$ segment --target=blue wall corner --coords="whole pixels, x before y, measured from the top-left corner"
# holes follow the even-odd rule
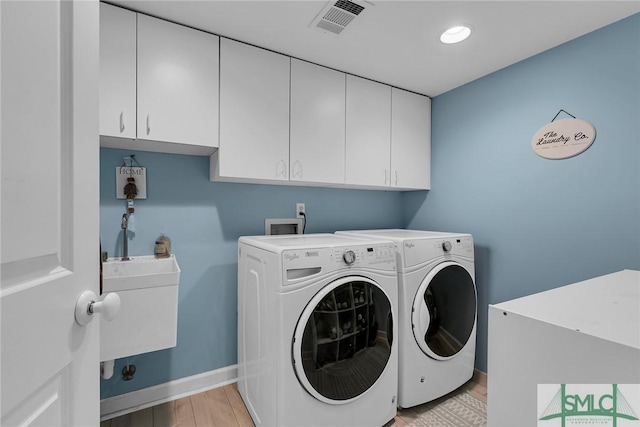
[[[640,26],[640,13],[482,78],[433,99],[432,128],[432,190],[428,193],[408,193],[403,195],[404,222],[407,228],[429,229],[473,233],[476,248],[476,275],[479,303],[477,368],[486,371],[487,349],[487,305],[507,300],[628,268],[640,269]],[[565,160],[549,160],[537,156],[531,148],[531,139],[537,130],[552,120],[560,108],[595,125],[597,135],[594,144],[583,153]]]

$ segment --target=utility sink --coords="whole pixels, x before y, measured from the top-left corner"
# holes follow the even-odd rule
[[[101,321],[101,361],[107,361],[176,346],[177,334],[178,287],[180,277],[180,269],[174,254],[167,258],[156,258],[152,255],[132,256],[129,261],[123,261],[119,258],[109,258],[103,265],[103,282],[102,291],[103,295],[114,291],[120,296],[121,306],[119,314],[112,321]]]
[[[152,255],[131,257],[128,261],[123,261],[119,258],[109,258],[103,265],[103,288],[108,292],[135,289],[139,289],[162,286],[168,286],[175,285],[179,282],[180,270],[174,254],[167,258],[156,258]]]

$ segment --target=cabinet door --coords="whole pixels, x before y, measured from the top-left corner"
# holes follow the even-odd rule
[[[291,107],[290,180],[295,181],[326,183],[344,183],[345,135],[345,74],[340,72],[295,59],[291,59]]]
[[[139,139],[188,144],[213,148],[218,146],[219,46],[219,37],[210,34],[140,14],[138,14],[138,116],[137,135]]]
[[[346,183],[356,185],[390,186],[390,148],[391,126],[391,87],[348,74],[346,90]]]
[[[100,2],[100,75],[99,130],[100,135],[111,136],[135,139],[136,135],[136,13]]]
[[[392,95],[391,154],[391,167],[392,171],[391,186],[409,189],[430,189],[430,162],[431,152],[430,148],[431,118],[431,101],[428,97],[393,88]]]
[[[254,179],[289,180],[289,104],[290,58],[285,56],[223,38],[221,42],[220,86],[220,142],[214,179],[228,177]]]

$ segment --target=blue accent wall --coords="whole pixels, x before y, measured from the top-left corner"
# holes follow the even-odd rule
[[[402,227],[401,193],[358,190],[223,183],[209,182],[209,159],[205,157],[166,154],[102,148],[100,152],[100,177],[101,187],[100,228],[102,248],[108,251],[110,257],[122,255],[121,217],[126,210],[126,201],[116,199],[115,169],[123,164],[123,157],[134,154],[137,161],[147,169],[147,199],[135,201],[136,233],[129,243],[129,255],[153,255],[155,238],[163,232],[169,237],[181,270],[179,292],[177,347],[117,360],[113,378],[101,381],[101,399],[236,364],[237,358],[237,240],[241,235],[264,235],[264,218],[290,218],[295,216],[295,202],[305,202],[308,220],[306,233],[331,233],[340,229]],[[133,381],[122,381],[120,371],[128,364],[134,364],[137,368]]]
[[[479,299],[476,367],[486,372],[487,346],[487,305],[628,268],[640,270],[640,38],[640,15],[636,15],[550,50],[432,99],[432,191],[403,193],[209,182],[209,158],[107,149],[101,149],[101,242],[112,257],[121,253],[120,219],[125,210],[125,201],[115,199],[115,169],[126,155],[135,154],[139,163],[148,168],[148,199],[136,201],[136,233],[129,245],[131,255],[153,254],[154,240],[162,231],[172,239],[173,249],[182,270],[179,292],[178,347],[117,360],[113,379],[101,381],[101,398],[105,398],[227,366],[236,364],[237,238],[242,235],[264,234],[264,218],[292,217],[296,202],[306,202],[309,233],[361,228],[410,228],[473,233],[476,253],[476,278]],[[595,143],[581,155],[565,160],[549,160],[536,156],[529,144],[534,133],[562,109],[595,125],[597,135]],[[127,362],[138,366],[134,380],[125,383],[118,374]]]
[[[411,228],[473,233],[476,253],[476,278],[479,299],[476,367],[486,372],[487,356],[487,305],[538,292],[624,269],[640,269],[640,13],[434,98],[432,113],[432,191],[403,194],[404,226]],[[560,108],[593,124],[597,133],[594,144],[580,155],[564,160],[549,160],[537,156],[531,148],[531,139],[538,129],[553,119]],[[562,113],[559,118],[570,117]]]

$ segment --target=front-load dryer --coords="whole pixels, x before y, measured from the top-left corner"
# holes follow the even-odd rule
[[[360,230],[337,232],[338,235],[359,236],[365,238],[392,240],[395,244],[398,265],[399,289],[399,362],[398,405],[404,409],[436,399],[458,388],[473,376],[476,344],[477,295],[475,281],[473,237],[469,234],[460,234],[414,230],[392,229],[388,230]]]
[[[240,237],[239,242],[238,279],[238,390],[256,426],[381,426],[395,417],[397,409],[397,307],[397,276],[394,243],[380,239],[367,241],[351,237],[328,234]]]

